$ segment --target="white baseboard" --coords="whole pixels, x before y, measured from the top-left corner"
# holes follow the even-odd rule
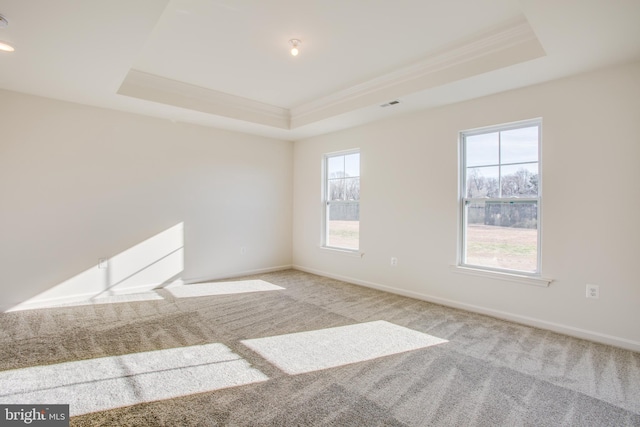
[[[81,303],[90,301],[97,296],[95,293],[87,293],[83,294],[77,294],[53,298],[28,300],[2,311],[7,312],[47,308],[70,304]],[[215,280],[232,278],[277,271],[291,269],[292,265],[278,266],[244,271],[227,274],[197,278],[183,279],[175,279],[187,284],[204,282]],[[155,284],[150,284],[127,288],[121,290],[113,289],[97,295],[106,296],[116,296],[146,292],[156,289],[161,288],[162,284],[159,283]]]
[[[640,353],[640,342],[587,330],[544,320],[488,308],[424,294],[345,276],[330,273],[294,264],[292,268],[298,270],[366,287],[434,303],[441,305],[460,309],[543,329],[587,340],[631,350]]]
[[[220,274],[211,276],[207,276],[195,278],[182,278],[183,283],[188,284],[200,283],[205,282],[224,279],[230,279],[240,277],[273,272],[285,270],[293,268],[293,266],[289,264],[290,265],[284,265],[264,268],[237,272]]]
[[[147,292],[156,288],[161,284],[149,284],[121,289],[111,289],[97,293],[91,293],[75,294],[52,298],[40,299],[36,297],[16,305],[4,311],[9,312],[36,309],[55,307],[70,304],[88,302],[97,297],[101,297],[116,296]]]
[[[69,296],[50,298],[32,301],[28,300],[13,306],[3,311],[5,312],[10,312],[46,308],[53,307],[61,305],[82,302],[90,299],[96,294],[89,293],[85,294],[77,294]]]

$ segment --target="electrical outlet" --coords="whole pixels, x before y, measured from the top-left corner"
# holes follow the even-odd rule
[[[391,257],[390,263],[392,267],[393,265],[394,267],[398,265],[398,259],[395,257]]]
[[[599,298],[599,286],[597,285],[587,284],[586,287],[586,297],[595,299]]]
[[[244,246],[243,245],[240,249],[240,253],[241,255],[245,255],[247,252],[247,248]]]

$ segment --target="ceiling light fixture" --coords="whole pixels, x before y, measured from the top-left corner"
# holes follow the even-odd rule
[[[293,39],[289,40],[289,44],[290,43],[292,47],[290,53],[291,51],[291,55],[296,56],[298,55],[299,51],[298,47],[302,42],[298,39]]]

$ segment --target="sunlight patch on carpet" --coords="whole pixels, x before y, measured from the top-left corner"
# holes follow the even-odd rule
[[[223,344],[213,343],[204,345],[169,349],[26,368],[0,372],[0,401],[4,404],[70,404],[70,416],[79,415],[147,402],[172,398],[264,381],[269,378],[253,367],[245,360]]]
[[[175,298],[182,298],[212,296],[245,293],[279,290],[284,290],[285,288],[272,284],[263,280],[243,280],[241,281],[217,282],[204,283],[166,287],[165,290],[172,294]]]
[[[375,321],[365,323],[298,333],[240,341],[245,345],[265,358],[285,372],[291,374],[300,374],[355,363],[444,343],[449,341],[384,321]]]

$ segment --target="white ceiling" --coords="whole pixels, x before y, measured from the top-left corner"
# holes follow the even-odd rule
[[[0,13],[9,20],[9,27],[0,30],[0,41],[10,42],[17,50],[13,53],[0,53],[0,88],[80,103],[290,140],[299,139],[410,111],[460,101],[640,58],[640,0],[199,0],[0,0]],[[288,39],[302,39],[299,57],[290,56]],[[379,105],[398,99],[399,105],[383,108]]]

